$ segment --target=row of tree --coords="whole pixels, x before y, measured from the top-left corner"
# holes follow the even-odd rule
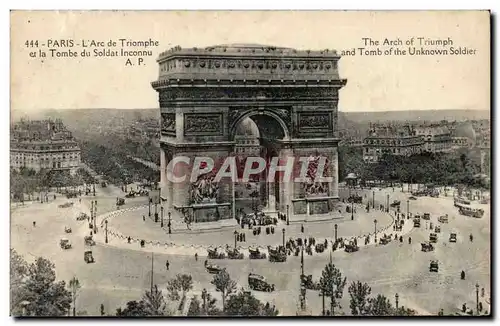
[[[358,281],[352,281],[348,287],[348,291],[350,298],[350,311],[352,315],[361,316],[408,316],[415,315],[415,311],[404,307],[394,307],[388,298],[383,295],[379,294],[375,296],[371,296],[371,287],[366,283],[362,283]],[[343,297],[345,287],[347,283],[347,278],[343,276],[341,271],[331,262],[325,266],[319,283],[320,293],[325,297],[330,298],[330,311],[325,311],[326,308],[323,305],[323,315],[335,315],[342,307],[339,302]]]
[[[121,148],[112,148],[92,142],[88,141],[80,144],[82,152],[82,160],[94,169],[98,173],[106,176],[110,182],[117,184],[129,183],[133,181],[141,181],[144,179],[152,181],[152,182],[159,181],[159,173],[141,163],[138,162],[129,157],[129,154]],[[159,149],[154,149],[155,151],[159,151]]]
[[[363,148],[357,147],[339,147],[339,177],[341,181],[350,173],[354,173],[362,180],[382,180],[390,182],[418,183],[422,184],[431,183],[449,186],[459,184],[478,187],[485,186],[483,181],[476,176],[480,173],[480,166],[477,153],[463,149],[457,151],[446,153],[434,153],[426,152],[409,156],[405,156],[393,155],[389,153],[384,153],[377,163],[368,163],[363,161]]]

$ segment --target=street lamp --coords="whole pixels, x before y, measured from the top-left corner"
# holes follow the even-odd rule
[[[108,220],[105,220],[105,242],[107,245],[108,241]]]
[[[171,212],[168,212],[168,231],[170,235],[171,233]]]
[[[389,204],[390,206],[389,202],[390,202],[389,198],[389,194],[387,194],[387,201],[386,212],[389,212]]]
[[[203,305],[203,311],[206,315],[206,301],[207,295],[207,291],[204,287],[203,291],[202,289],[202,293],[201,297],[202,295]]]
[[[157,204],[158,204],[156,200],[154,204],[155,211],[154,215],[155,219],[155,223],[159,222],[158,221],[158,217]]]
[[[373,190],[372,193],[372,208],[376,207],[375,206],[374,198],[375,194],[375,190]]]
[[[152,198],[149,198],[148,209],[148,216],[151,217],[151,208]]]
[[[396,303],[396,311],[398,311],[399,300],[399,296],[397,292],[395,295]]]
[[[234,237],[235,243],[234,247],[236,250],[237,244],[237,237],[238,233],[235,229],[234,233]]]
[[[351,199],[351,220],[355,219],[354,218],[354,201],[355,200]]]
[[[480,284],[476,283],[476,314],[479,315],[479,285]]]
[[[163,219],[164,213],[164,209],[162,205],[160,209],[161,211],[161,228],[163,228],[164,224]]]
[[[287,204],[286,208],[287,212],[287,216],[286,217],[287,221],[287,225],[289,225],[289,205]]]
[[[375,244],[377,241],[377,219],[375,219],[374,222],[374,226],[375,230],[374,228],[375,232],[374,230]]]
[[[335,241],[337,241],[337,235],[338,225],[336,224],[334,225],[335,233]]]
[[[409,204],[410,202],[408,198],[407,203],[407,216],[409,216]]]
[[[285,247],[285,231],[286,233],[285,228],[282,229],[283,237],[283,247]]]

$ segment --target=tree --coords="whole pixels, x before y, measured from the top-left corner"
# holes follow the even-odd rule
[[[26,307],[27,314],[31,316],[62,316],[67,314],[71,305],[72,298],[70,292],[66,290],[65,281],[55,282],[55,278],[54,264],[40,256],[35,262],[30,265],[28,271],[26,279],[20,291],[20,300],[30,302]]]
[[[190,316],[204,316],[208,315],[210,316],[219,315],[221,312],[216,305],[217,300],[208,293],[207,292],[204,304],[197,296],[193,296],[189,308],[187,315]]]
[[[175,278],[171,280],[167,283],[167,289],[169,293],[169,298],[176,301],[182,298],[182,302],[184,301],[187,293],[192,289],[193,285],[192,276],[185,274],[177,274]],[[182,293],[182,297],[178,294],[180,290]]]
[[[144,305],[144,311],[146,314],[146,316],[162,316],[166,315],[166,303],[163,295],[161,290],[159,290],[157,285],[155,285],[152,291],[146,291],[142,298],[142,301]]]
[[[252,295],[250,291],[243,291],[243,288],[239,293],[230,295],[227,301],[227,305],[224,311],[224,314],[230,316],[277,316],[279,312],[272,306],[269,303],[263,304],[256,298]]]
[[[79,280],[75,277],[74,277],[69,281],[68,286],[68,288],[70,291],[72,297],[73,309],[73,316],[76,316],[76,298],[81,287]]]
[[[394,314],[394,309],[392,305],[388,299],[383,295],[378,294],[377,297],[369,299],[368,311],[368,315],[375,316],[389,316]]]
[[[367,311],[368,298],[371,293],[371,289],[367,283],[362,283],[358,281],[350,284],[348,288],[348,292],[350,296],[350,303],[351,313],[354,315],[365,315]]]
[[[223,270],[214,276],[213,280],[211,282],[215,287],[217,292],[221,292],[222,302],[223,306],[223,310],[225,310],[225,301],[228,295],[233,294],[231,293],[235,292],[237,286],[236,282],[232,280],[226,270]]]
[[[320,285],[323,292],[324,290],[325,296],[330,296],[331,313],[333,316],[336,307],[342,308],[341,307],[338,300],[342,298],[345,285],[346,285],[346,277],[342,278],[342,274],[338,268],[336,268],[334,264],[330,262],[326,266],[322,273],[320,280]]]
[[[23,300],[22,290],[27,276],[29,267],[27,262],[13,249],[10,249],[10,311],[12,315],[20,315],[22,312],[22,308],[20,304]]]
[[[137,301],[133,300],[135,301],[130,301],[126,303],[126,308],[122,309],[123,308],[118,308],[116,312],[116,316],[123,317],[143,317],[148,316],[146,312],[145,305],[143,301]]]

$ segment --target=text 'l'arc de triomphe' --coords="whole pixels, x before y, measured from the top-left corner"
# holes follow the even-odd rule
[[[200,48],[185,49],[177,47],[161,53],[157,61],[159,65],[159,78],[151,84],[158,93],[161,116],[161,172],[160,185],[167,211],[191,216],[195,222],[235,218],[235,201],[234,186],[230,179],[226,178],[217,183],[210,180],[212,174],[202,175],[196,182],[172,183],[167,178],[167,165],[175,156],[188,156],[193,161],[195,156],[207,156],[217,160],[232,155],[235,145],[234,137],[238,125],[243,119],[250,118],[255,122],[259,129],[261,143],[267,150],[268,155],[283,157],[327,157],[326,175],[334,180],[318,186],[304,182],[272,182],[267,184],[267,205],[270,212],[289,212],[290,220],[303,219],[305,215],[325,214],[333,211],[338,200],[338,110],[339,90],[346,84],[346,80],[339,77],[338,64],[340,57],[335,50],[307,51],[261,45],[231,44]],[[192,167],[185,167],[187,175]]]

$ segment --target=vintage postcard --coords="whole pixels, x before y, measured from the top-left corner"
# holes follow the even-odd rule
[[[11,11],[10,226],[10,312],[12,316],[107,316],[111,317],[192,316],[222,317],[253,316],[492,316],[490,165],[490,11]]]

